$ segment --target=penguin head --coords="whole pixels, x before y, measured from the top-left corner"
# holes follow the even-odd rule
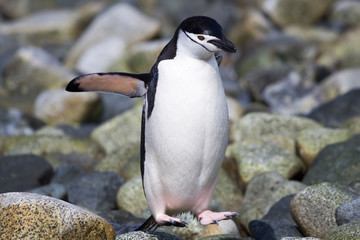
[[[185,51],[186,53],[198,58],[205,58],[212,55],[217,52],[224,51],[232,53],[236,53],[236,48],[233,43],[226,38],[222,31],[222,27],[213,19],[208,17],[202,16],[196,16],[185,19],[180,25],[179,28],[177,47],[180,51]]]

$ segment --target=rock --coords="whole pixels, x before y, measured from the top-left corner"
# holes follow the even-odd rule
[[[234,158],[236,162],[238,174],[242,183],[246,185],[256,176],[262,173],[267,172],[276,171],[285,178],[289,179],[299,175],[303,172],[305,168],[303,163],[297,156],[290,152],[281,148],[272,145],[266,144],[255,144],[239,143],[235,143],[229,147],[230,157]]]
[[[228,220],[224,221],[220,221],[219,224],[212,224],[205,226],[204,231],[204,232],[201,239],[211,236],[212,236],[214,239],[216,235],[230,235],[233,237],[235,237],[240,238],[240,234],[238,229],[234,221],[232,220]],[[220,237],[216,239],[221,239]]]
[[[290,210],[290,202],[294,195],[295,194],[291,194],[281,199],[271,207],[268,213],[260,220],[254,220],[249,223],[249,229],[254,237],[257,239],[281,239],[287,236],[296,236],[301,237],[303,236],[299,231],[297,226],[291,215]]]
[[[268,172],[257,176],[251,181],[247,187],[244,198],[240,207],[239,214],[241,215],[237,218],[240,220],[241,226],[249,232],[248,224],[253,220],[260,219],[266,214],[272,205],[285,196],[296,193],[300,191],[306,186],[299,182],[295,181],[291,181],[287,180],[275,172]]]
[[[20,49],[21,44],[19,40],[12,36],[4,35],[0,35],[0,72],[3,73],[6,67],[11,59],[19,47]],[[0,74],[0,82],[2,82],[2,80],[3,74]],[[0,22],[1,24],[1,19]]]
[[[50,164],[46,162],[46,160],[40,157],[32,155],[17,155],[15,156],[4,156],[0,157],[0,193],[9,192],[23,191],[38,187],[46,184],[50,182],[50,180],[54,173],[52,168]]]
[[[52,179],[51,178],[51,183],[64,185],[66,189],[74,182],[78,181],[81,177],[85,175],[85,173],[83,169],[79,166],[74,164],[68,163],[70,164],[64,164],[59,166],[56,171]]]
[[[128,211],[137,217],[144,218],[148,218],[150,214],[146,200],[143,190],[142,183],[142,177],[138,177],[130,180],[121,186],[117,193],[116,200],[118,208]]]
[[[244,116],[233,124],[230,133],[230,138],[234,141],[239,142],[245,139],[261,139],[264,135],[273,134],[287,136],[295,138],[300,131],[306,129],[318,128],[320,125],[314,121],[303,117],[287,116],[276,115],[265,113],[249,113]]]
[[[311,185],[323,182],[327,182],[348,184],[354,181],[359,181],[360,171],[360,162],[358,157],[360,153],[359,144],[360,146],[360,135],[355,135],[347,141],[335,144],[330,145],[324,148],[317,156],[311,166],[309,170],[303,178],[303,182],[306,184]]]
[[[339,35],[337,31],[333,29],[327,28],[325,28],[321,26],[312,26],[314,25],[308,26],[298,26],[292,25],[294,26],[289,26],[284,29],[283,30],[285,34],[299,39],[309,44],[308,51],[309,49],[309,54],[313,55],[314,54],[318,52],[318,47],[323,45],[324,44],[330,44],[335,41],[339,38]]]
[[[242,141],[242,143],[247,144],[259,144],[272,145],[282,149],[286,150],[295,155],[296,155],[296,143],[294,138],[287,136],[272,134],[267,134],[258,139],[246,139]]]
[[[84,22],[88,22],[94,15],[102,9],[102,4],[92,4],[78,10],[67,9],[55,10],[46,10],[34,13],[30,15],[20,19],[8,22],[5,22],[0,25],[0,34],[5,35],[15,36],[26,42],[28,44],[32,45],[57,44],[69,42],[75,40],[82,30],[84,26]]]
[[[229,119],[230,123],[231,123],[239,119],[243,114],[245,110],[243,106],[235,99],[227,96],[227,102],[229,115]]]
[[[320,238],[310,237],[284,237],[279,240],[321,240]]]
[[[50,126],[48,125],[36,131],[35,134],[38,136],[54,136],[71,137],[85,139],[90,138],[91,132],[95,129],[96,125],[94,124],[83,124],[79,126],[73,125],[64,125]]]
[[[0,195],[0,209],[1,215],[6,217],[2,219],[2,223],[0,226],[0,238],[5,239],[18,239],[22,238],[33,239],[46,239],[44,238],[56,239],[115,239],[115,233],[113,227],[104,219],[73,205],[57,199],[36,194],[30,193],[6,193]]]
[[[126,45],[148,39],[156,35],[160,29],[160,22],[149,17],[138,11],[137,9],[126,3],[116,3],[96,17],[81,36],[69,53],[66,60],[66,65],[69,67],[74,67],[82,53],[91,46],[109,37],[119,37],[124,41]],[[131,32],[131,34],[127,33]]]
[[[335,213],[336,221],[337,225],[340,226],[344,224],[346,224],[350,222],[360,221],[360,212],[357,210],[360,209],[360,196],[342,205],[338,206]]]
[[[275,23],[281,26],[298,25],[309,25],[314,23],[321,19],[327,12],[334,0],[328,0],[320,2],[313,1],[309,0],[300,0],[296,1],[290,0],[280,0],[276,1],[272,0],[266,0],[262,2],[262,8],[270,17]]]
[[[296,139],[298,146],[299,153],[301,157],[305,162],[309,167],[314,159],[321,150],[325,147],[330,144],[346,141],[351,135],[350,131],[339,129],[319,128],[317,129],[310,129],[301,131],[298,135]]]
[[[134,231],[136,232],[131,232],[123,234],[116,236],[116,240],[141,240],[145,239],[154,240],[181,240],[181,238],[171,234],[158,231],[154,232],[148,232],[148,233],[140,231]]]
[[[99,161],[99,160],[89,156],[89,155],[82,153],[74,153],[64,154],[56,152],[54,153],[50,153],[46,155],[46,159],[52,166],[56,171],[60,166],[68,164],[78,165],[77,166],[82,169],[86,172],[90,172],[94,171],[96,165]]]
[[[317,64],[322,65],[329,67],[340,69],[358,68],[360,63],[360,50],[356,47],[358,42],[360,32],[360,28],[358,27],[349,31],[343,35],[338,39],[339,40],[327,45],[320,49],[319,57],[317,59]]]
[[[138,144],[140,147],[140,141],[142,105],[137,103],[133,108],[118,116],[102,124],[93,131],[91,137],[93,139],[103,146],[108,154],[114,151],[119,149],[124,148],[128,145],[134,144]]]
[[[356,116],[360,115],[360,89],[355,89],[324,104],[312,110],[308,115],[308,117],[315,120],[328,127],[339,127],[349,119]]]
[[[101,122],[105,122],[119,115],[132,108],[139,100],[136,98],[130,98],[126,96],[118,94],[99,93],[102,102],[103,108],[103,112]]]
[[[356,116],[347,120],[341,127],[343,129],[345,129],[349,131],[353,134],[360,134],[360,116]]]
[[[125,180],[129,180],[132,178],[141,176],[140,167],[140,146],[137,144],[129,144],[127,146],[114,151],[108,155],[98,163],[95,169],[100,172],[104,172],[109,171],[117,173],[121,176],[125,178]]]
[[[100,145],[93,141],[88,139],[79,139],[67,137],[63,137],[55,136],[51,137],[47,136],[20,136],[16,137],[6,138],[3,143],[3,152],[8,155],[31,154],[37,155],[44,156],[50,153],[61,153],[65,154],[74,153],[80,153],[87,154],[91,157],[95,159],[99,159],[103,158],[104,154],[104,149]]]
[[[218,235],[213,235],[200,238],[197,240],[239,240],[243,239],[246,240],[247,238],[246,239],[235,236],[237,235],[227,234],[216,234]]]
[[[122,56],[118,56],[117,61],[110,67],[109,71],[122,71],[140,73],[145,73],[150,71],[153,65],[156,61],[161,51],[164,47],[171,39],[161,39],[159,40],[155,40],[147,42],[142,42],[132,45],[130,49]]]
[[[73,182],[68,185],[68,201],[78,206],[81,206],[94,211],[103,211],[115,209],[116,203],[116,195],[117,191],[124,182],[124,179],[117,174],[112,172],[95,172],[88,174],[84,175],[77,179]]]
[[[165,227],[162,227],[161,230],[168,233],[175,235],[183,239],[197,239],[201,237],[204,232],[204,230],[205,226],[201,225],[199,221],[195,218],[194,219],[194,215],[188,212],[176,215],[176,217],[180,218],[188,223],[188,227],[184,228]]]
[[[15,102],[15,103],[20,101],[15,98],[23,97],[19,100],[32,102],[38,94],[45,90],[50,89],[62,88],[75,76],[63,67],[59,61],[41,48],[33,47],[21,47],[16,53],[11,61],[6,68],[4,73],[2,85],[4,92],[3,97],[7,97]],[[7,102],[9,105],[10,100]]]
[[[325,182],[320,184],[310,186],[296,194],[294,198],[291,200],[290,207],[292,215],[297,224],[305,236],[311,236],[321,238],[326,238],[333,229],[337,227],[335,216],[335,211],[338,206],[354,199],[358,194],[343,185]]]
[[[91,48],[85,50],[83,54],[80,56],[76,66],[76,69],[80,72],[85,74],[89,73],[100,72],[105,72],[110,71],[110,66],[119,58],[124,58],[125,54],[125,44],[123,40],[119,37],[113,36],[100,41],[89,47]],[[116,71],[125,71],[125,70],[117,68]]]
[[[220,171],[217,184],[214,191],[213,195],[213,199],[225,206],[227,208],[226,211],[235,211],[240,205],[243,198],[243,195],[240,189],[232,180],[228,175],[223,169],[220,169]]]
[[[356,240],[360,239],[360,221],[356,221],[346,224],[345,224],[336,228],[330,233],[326,239],[327,240],[344,240],[351,239]]]
[[[27,192],[38,194],[55,198],[64,200],[67,194],[65,186],[61,184],[54,183],[50,183],[50,184],[42,186],[42,187],[35,188],[28,191]]]
[[[360,4],[358,1],[350,0],[348,1],[337,1],[333,4],[331,13],[330,17],[330,21],[343,26],[348,27],[355,27],[359,24],[360,18]]]
[[[62,89],[60,90],[53,90],[45,91],[38,96],[35,101],[34,108],[34,112],[35,116],[51,125],[68,124],[76,124],[90,122],[95,122],[101,119],[102,109],[102,104],[100,98],[98,94],[93,92],[89,93],[73,93],[67,92]]]
[[[143,223],[146,220],[142,218],[138,218],[134,216],[130,213],[124,210],[111,210],[109,211],[105,211],[97,213],[97,215],[102,217],[111,223],[112,225],[117,224],[116,226],[119,227],[119,226],[121,227],[117,229],[114,227],[116,231],[116,235],[117,235],[133,231]]]

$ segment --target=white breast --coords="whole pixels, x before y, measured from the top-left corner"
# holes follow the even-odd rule
[[[175,204],[194,204],[207,191],[214,185],[224,155],[228,140],[228,114],[225,96],[216,61],[214,57],[207,61],[186,57],[176,57],[175,59],[162,61],[158,64],[159,77],[157,86],[154,106],[151,117],[146,122],[145,146],[146,150],[145,172],[151,171],[155,174],[144,176],[151,179],[145,179],[159,184],[164,198]]]

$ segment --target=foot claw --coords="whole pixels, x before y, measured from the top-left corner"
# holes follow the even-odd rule
[[[233,215],[225,214],[226,219],[228,220],[232,219]]]

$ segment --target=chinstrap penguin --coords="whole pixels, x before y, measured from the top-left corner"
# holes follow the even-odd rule
[[[68,84],[66,90],[71,92],[92,91],[101,91],[118,93],[131,97],[144,97],[142,119],[141,144],[141,169],[144,192],[152,215],[138,230],[154,230],[160,225],[171,225],[181,227],[187,226],[187,223],[172,215],[184,212],[191,211],[203,225],[211,224],[223,220],[229,219],[238,214],[234,212],[211,212],[208,208],[217,180],[219,172],[228,142],[229,127],[227,103],[218,67],[218,61],[222,58],[216,58],[215,53],[222,51],[234,53],[236,49],[233,43],[224,36],[221,26],[213,19],[205,16],[196,16],[185,19],[176,30],[173,37],[161,52],[149,73],[137,74],[117,72],[88,74],[77,77]]]

